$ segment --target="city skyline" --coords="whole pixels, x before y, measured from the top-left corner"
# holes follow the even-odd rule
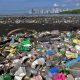
[[[0,14],[8,14],[21,13],[25,13],[29,10],[33,8],[33,9],[37,9],[35,8],[39,9],[43,9],[56,8],[57,7],[63,9],[63,8],[74,9],[80,9],[80,0],[0,0]]]

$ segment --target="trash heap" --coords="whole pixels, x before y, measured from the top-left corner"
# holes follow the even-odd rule
[[[26,31],[26,35],[25,33],[20,33],[14,34],[10,36],[2,36],[0,39],[0,80],[80,80],[80,32],[79,30],[75,31],[61,31],[55,30],[53,31],[38,32],[28,33]]]

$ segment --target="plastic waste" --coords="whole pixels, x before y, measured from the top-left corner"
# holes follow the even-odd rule
[[[57,74],[59,72],[57,68],[55,67],[52,68],[48,71],[52,74]]]
[[[80,61],[80,55],[79,57],[70,61],[66,62],[65,66],[68,67],[72,64],[77,62]]]
[[[58,73],[60,74],[57,74],[55,80],[66,80],[66,76],[62,73]]]
[[[48,50],[47,53],[50,57],[52,55],[55,54],[55,51],[51,50]]]

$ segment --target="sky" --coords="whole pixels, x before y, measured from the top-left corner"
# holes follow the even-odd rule
[[[76,9],[80,9],[80,0],[0,0],[0,14],[7,14],[20,13],[25,13],[30,9],[35,8],[33,9],[37,8],[38,9],[39,8],[40,9],[44,8],[42,9],[47,8],[56,8],[54,7],[63,8]]]

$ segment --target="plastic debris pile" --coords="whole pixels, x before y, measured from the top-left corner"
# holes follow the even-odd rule
[[[20,33],[12,35],[7,37],[8,36],[3,36],[1,37],[0,48],[0,80],[79,80],[80,78],[80,31],[61,31],[56,30],[54,31],[37,32],[31,33]]]

